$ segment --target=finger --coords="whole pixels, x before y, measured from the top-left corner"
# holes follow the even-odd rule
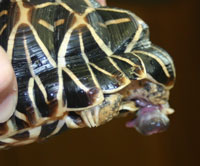
[[[12,67],[9,60],[8,59],[5,52],[1,46],[0,48],[0,123],[2,123],[8,120],[13,114],[14,113],[17,101],[17,84],[15,75]]]
[[[97,0],[102,6],[106,6],[106,0]]]

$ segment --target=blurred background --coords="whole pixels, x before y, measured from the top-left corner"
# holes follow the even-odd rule
[[[200,0],[108,0],[108,5],[127,9],[132,11],[146,21],[150,27],[151,37],[152,42],[159,45],[167,50],[172,56],[175,62],[177,73],[177,79],[175,87],[171,92],[170,104],[177,111],[171,117],[171,125],[167,132],[151,136],[142,136],[134,130],[125,128],[125,122],[132,117],[116,119],[101,127],[92,129],[83,129],[67,131],[60,135],[52,138],[42,143],[35,143],[27,146],[19,147],[4,151],[0,151],[0,166],[41,166],[46,165],[51,166],[55,165],[70,166],[122,166],[194,166],[199,165],[200,151],[200,139],[199,135],[200,129],[200,110],[198,106],[200,103],[200,57],[199,53],[200,47]]]

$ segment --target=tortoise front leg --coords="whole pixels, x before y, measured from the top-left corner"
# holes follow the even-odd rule
[[[118,116],[122,100],[122,96],[119,94],[113,94],[115,95],[110,95],[107,97],[105,97],[105,99],[103,103],[93,108],[86,110],[80,112],[80,115],[83,120],[84,124],[89,127],[97,127],[108,122],[114,118],[114,117]]]

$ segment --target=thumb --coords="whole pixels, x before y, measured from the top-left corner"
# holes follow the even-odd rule
[[[17,101],[17,84],[15,75],[13,69],[9,60],[7,57],[5,52],[1,46],[0,49],[0,123],[6,122],[13,114],[14,113]]]
[[[102,6],[106,6],[106,0],[97,0]]]

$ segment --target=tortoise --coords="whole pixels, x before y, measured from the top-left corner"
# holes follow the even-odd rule
[[[134,119],[127,123],[126,127],[134,128],[145,136],[164,131],[168,126],[169,122],[167,115],[171,114],[175,111],[168,105],[169,93],[175,82],[175,69],[173,61],[169,54],[161,48],[151,43],[149,39],[149,29],[147,24],[141,19],[133,13],[127,10],[102,6],[94,0],[0,0],[0,45],[6,50],[16,74],[18,85],[18,101],[15,112],[9,120],[0,124],[0,149],[16,146],[28,144],[36,141],[40,141],[60,133],[65,130],[70,129],[88,127],[97,127],[106,123],[116,117],[121,117],[129,114],[133,114]]]

